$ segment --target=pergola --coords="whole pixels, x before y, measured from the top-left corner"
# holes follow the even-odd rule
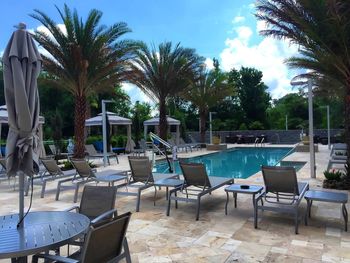
[[[180,134],[180,130],[179,128],[181,123],[180,121],[175,119],[168,116],[167,117],[167,123],[169,127],[172,126],[176,126],[176,144],[179,145]],[[148,126],[154,126],[158,127],[159,125],[159,117],[154,117],[154,118],[144,121],[144,137],[146,140],[148,131]]]
[[[125,150],[128,152],[131,152],[134,146],[133,144],[132,146],[131,130],[131,126],[132,122],[130,119],[119,116],[116,114],[112,112],[107,111],[108,119],[109,122],[111,126],[118,126],[122,125],[123,126],[127,126],[127,141]],[[86,127],[97,126],[102,126],[103,118],[102,113],[101,113],[96,116],[85,120],[85,125]]]
[[[1,139],[2,125],[4,124],[8,124],[8,116],[7,107],[6,105],[2,105],[1,107],[0,105],[0,137]],[[41,155],[42,157],[46,156],[45,150],[43,144],[43,133],[42,124],[46,123],[45,122],[45,118],[43,116],[39,116],[39,137],[41,144]],[[1,155],[1,150],[0,152],[0,157]]]

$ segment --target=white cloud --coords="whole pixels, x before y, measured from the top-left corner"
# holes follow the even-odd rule
[[[265,38],[255,44],[251,44],[251,38],[253,34],[253,30],[246,26],[234,28],[237,34],[236,38],[227,38],[225,42],[226,47],[220,54],[222,68],[227,71],[233,68],[239,69],[241,66],[257,68],[263,72],[263,81],[269,86],[269,90],[273,98],[278,98],[292,91],[290,85],[290,80],[292,77],[290,69],[283,63],[285,59],[297,53],[297,47],[289,44],[289,43],[271,38]],[[257,24],[257,30],[266,26],[262,23]]]
[[[245,21],[245,17],[241,16],[238,16],[234,17],[234,19],[232,21],[233,24],[240,23],[240,22],[244,22]]]
[[[210,58],[206,58],[204,64],[205,64],[207,69],[211,70],[214,69],[213,60]]]
[[[136,101],[145,102],[149,103],[153,105],[154,103],[148,96],[139,89],[136,85],[129,83],[122,83],[122,88],[130,97],[132,103],[135,103]]]

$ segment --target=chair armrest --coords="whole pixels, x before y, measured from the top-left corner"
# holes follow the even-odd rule
[[[74,259],[70,258],[62,257],[62,256],[46,254],[38,254],[32,257],[47,259],[57,262],[68,263],[79,263],[79,260]]]
[[[105,218],[114,214],[117,214],[117,209],[114,209],[110,210],[100,215],[92,220],[91,219],[91,223],[92,225],[97,223],[103,219],[105,219]]]
[[[80,207],[76,205],[74,206],[73,206],[64,210],[64,211],[68,212],[74,210],[76,211],[74,212],[78,212],[78,211]]]

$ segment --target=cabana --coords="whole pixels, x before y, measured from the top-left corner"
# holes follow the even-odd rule
[[[180,121],[175,119],[168,116],[167,117],[167,123],[169,127],[172,126],[176,126],[176,144],[179,145],[180,137],[180,126],[181,122]],[[159,126],[159,117],[154,117],[154,118],[144,121],[144,138],[147,139],[148,127],[149,126]]]
[[[132,122],[130,119],[119,116],[116,114],[112,112],[107,111],[108,119],[109,122],[111,126],[114,126],[123,125],[127,126],[127,141],[125,150],[130,153],[133,149],[134,145],[132,145],[131,130],[131,126]],[[97,126],[102,126],[102,121],[103,117],[101,113],[96,116],[92,118],[85,120],[85,125],[86,127]]]
[[[8,116],[7,107],[6,105],[2,105],[1,107],[0,105],[0,137],[1,139],[2,125],[4,124],[8,125]],[[45,150],[43,144],[43,133],[42,124],[46,123],[45,122],[45,118],[43,116],[39,116],[39,135],[41,143],[41,155],[42,157],[46,156]],[[1,150],[0,152],[0,156],[2,156]]]

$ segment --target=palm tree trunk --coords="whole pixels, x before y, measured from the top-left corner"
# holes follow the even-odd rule
[[[205,143],[205,139],[206,123],[207,114],[206,110],[201,109],[199,110],[200,120],[200,133],[201,143]]]
[[[166,141],[167,139],[167,126],[166,111],[166,107],[165,100],[160,100],[159,103],[159,134],[160,138],[161,138]]]
[[[75,144],[74,157],[77,158],[84,158],[85,148],[85,129],[86,109],[87,109],[86,104],[87,104],[87,100],[85,95],[75,95],[75,113],[74,120],[75,118],[74,128]]]
[[[347,178],[350,182],[350,77],[347,82],[348,84],[346,91],[345,102],[345,141],[347,145],[347,161],[346,170]]]

